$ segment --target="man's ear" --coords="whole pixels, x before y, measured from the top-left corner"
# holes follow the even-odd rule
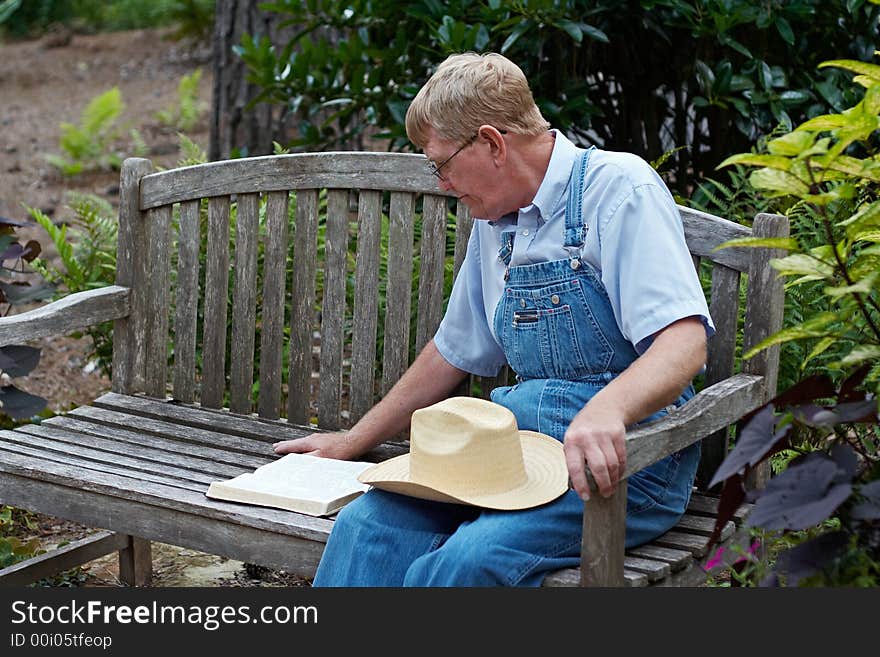
[[[481,141],[487,143],[490,149],[490,154],[496,164],[502,164],[507,159],[507,145],[501,132],[492,125],[484,124],[478,130],[478,136]]]

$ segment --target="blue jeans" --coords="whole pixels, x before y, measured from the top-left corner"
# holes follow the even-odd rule
[[[539,586],[547,572],[580,564],[583,503],[573,489],[546,505],[519,511],[496,511],[463,505],[434,502],[372,489],[339,512],[312,586],[387,587],[414,586],[456,587],[473,586]],[[699,444],[695,444],[628,478],[626,534],[627,548],[646,542],[664,533],[678,521],[688,502],[699,457]]]

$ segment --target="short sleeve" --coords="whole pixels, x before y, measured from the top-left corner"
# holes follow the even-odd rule
[[[658,184],[633,185],[605,215],[599,218],[599,232],[602,278],[622,332],[641,354],[649,345],[651,336],[676,321],[691,316],[700,316],[709,338],[715,332],[703,291],[687,246],[679,212],[668,190],[658,180]]]
[[[502,349],[493,336],[488,322],[482,285],[481,261],[477,226],[475,225],[470,236],[466,255],[454,284],[446,311],[434,338],[435,344],[440,354],[453,366],[470,373],[481,376],[494,376],[506,361]]]

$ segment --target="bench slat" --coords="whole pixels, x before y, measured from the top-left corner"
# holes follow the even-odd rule
[[[543,587],[580,587],[580,570],[575,567],[552,572],[545,577],[542,583]],[[646,574],[625,569],[624,572],[624,584],[630,587],[646,587],[649,583],[649,579]]]
[[[174,359],[173,392],[174,398],[186,402],[195,401],[197,328],[197,316],[199,300],[200,201],[186,201],[180,205],[178,262],[178,268],[175,301],[176,311],[174,325]]]
[[[228,197],[209,198],[209,211],[205,282],[204,321],[202,354],[203,360],[200,401],[203,406],[214,408],[222,407],[224,403],[225,381],[226,332],[228,303],[229,243],[229,229],[230,207]]]
[[[733,374],[736,350],[739,304],[740,272],[720,264],[714,264],[712,271],[710,310],[717,332],[711,339],[706,368],[705,381],[707,386],[726,379]],[[727,452],[728,429],[725,427],[704,439],[701,445],[702,451],[698,481],[708,483],[723,460]]]
[[[268,455],[257,456],[236,452],[229,452],[218,448],[140,432],[124,429],[114,425],[104,425],[71,415],[65,415],[48,419],[42,422],[40,426],[55,426],[79,434],[109,439],[120,445],[119,449],[125,450],[131,445],[148,447],[167,454],[169,459],[178,459],[182,457],[194,457],[200,461],[208,461],[216,473],[225,473],[232,477],[237,473],[254,469],[269,462],[272,458]]]
[[[350,388],[350,424],[357,422],[374,404],[374,380],[376,368],[376,343],[378,320],[379,290],[379,268],[382,219],[381,212],[382,193],[375,191],[365,190],[360,192],[358,207],[358,233],[355,280]]]
[[[383,356],[382,395],[386,394],[399,379],[409,365],[409,346],[412,290],[415,198],[412,193],[391,193],[389,212],[389,235],[386,296],[386,311],[383,343],[384,347]]]
[[[650,543],[627,550],[627,555],[629,555],[663,561],[669,564],[672,571],[676,571],[683,568],[692,561],[692,554],[687,551],[659,546]]]
[[[121,440],[117,440],[113,437],[102,437],[76,431],[70,426],[44,423],[40,425],[23,426],[16,428],[15,433],[22,433],[69,445],[76,448],[85,448],[91,451],[80,454],[84,456],[96,451],[120,457],[119,464],[125,463],[124,459],[133,458],[140,461],[153,462],[161,468],[167,466],[188,471],[176,472],[174,476],[199,482],[211,482],[218,478],[229,478],[253,470],[239,464],[229,464],[209,459],[195,457]]]
[[[108,531],[102,531],[46,553],[38,555],[0,570],[0,586],[23,586],[86,563],[116,551],[126,548],[130,540],[128,536]]]
[[[293,425],[283,420],[270,420],[257,417],[234,414],[224,409],[207,409],[194,406],[168,402],[147,397],[122,395],[115,393],[107,393],[94,401],[92,407],[116,411],[171,422],[178,426],[204,429],[215,432],[247,437],[269,443],[279,440],[290,439],[301,437],[312,430],[307,427]],[[81,412],[88,407],[80,407],[73,412]]]
[[[416,353],[419,353],[436,332],[442,318],[443,306],[444,261],[446,250],[447,199],[442,196],[426,194],[423,198],[422,229],[420,255],[420,268],[417,327],[416,338]]]
[[[347,190],[329,190],[327,194],[327,225],[325,243],[324,280],[324,292],[322,306],[319,391],[318,396],[318,425],[333,430],[342,428],[341,417],[342,368],[346,299],[346,279],[349,230],[348,195]]]
[[[156,513],[172,510],[180,511],[193,516],[227,521],[235,524],[306,539],[325,542],[334,521],[292,512],[251,505],[229,503],[207,498],[203,493],[160,483],[148,481],[141,477],[132,477],[83,468],[4,450],[0,459],[0,493],[14,505],[19,505],[15,489],[21,487],[21,481],[9,485],[9,489],[3,488],[12,478],[24,478],[33,482],[29,491],[39,490],[42,483],[59,485],[71,490],[66,495],[72,500],[78,491],[97,493],[112,498],[132,501],[156,508]],[[32,504],[21,508],[30,508],[46,513],[53,513],[39,504]],[[146,516],[149,508],[139,507]]]
[[[75,417],[116,427],[129,429],[161,436],[172,437],[204,445],[216,445],[226,450],[259,456],[273,456],[271,444],[263,441],[237,435],[217,432],[180,425],[172,422],[111,411],[95,407],[81,407],[71,412]]]
[[[169,314],[169,285],[170,281],[169,260],[172,206],[164,206],[152,210],[146,226],[146,243],[149,283],[145,301],[144,343],[146,352],[145,373],[145,392],[157,397],[164,397],[166,392],[168,328]]]
[[[200,493],[207,489],[207,484],[195,484],[180,478],[169,477],[142,469],[131,467],[131,463],[117,465],[96,453],[95,457],[85,458],[74,450],[67,453],[59,448],[53,449],[51,442],[24,435],[10,437],[4,432],[0,432],[0,444],[4,451],[4,458],[9,454],[15,454],[33,461],[40,460],[47,468],[53,465],[65,468],[83,478],[88,479],[94,475],[103,475],[121,478],[120,486],[131,486],[133,481],[141,481],[160,484],[169,489],[190,491]],[[14,434],[19,432],[8,432]]]
[[[310,410],[310,393],[312,365],[312,337],[314,317],[315,287],[317,263],[318,190],[301,190],[296,197],[294,256],[294,268],[291,295],[290,357],[289,361],[287,418],[291,422],[303,425],[309,424],[312,414]]]
[[[288,243],[288,192],[270,192],[267,196],[263,281],[261,308],[261,333],[258,414],[272,420],[280,417],[282,400],[283,343],[285,320],[286,274]]]
[[[230,351],[230,409],[239,413],[250,413],[252,406],[251,395],[253,387],[254,355],[256,314],[257,257],[259,238],[259,194],[243,194],[238,197],[235,236],[234,274],[232,320]]]

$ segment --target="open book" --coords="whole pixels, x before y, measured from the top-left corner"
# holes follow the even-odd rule
[[[369,462],[347,461],[291,453],[258,468],[251,473],[246,473],[228,480],[211,483],[206,495],[212,498],[284,509],[316,516],[331,515],[349,502],[368,490],[370,486],[357,481],[358,474],[374,464]]]

